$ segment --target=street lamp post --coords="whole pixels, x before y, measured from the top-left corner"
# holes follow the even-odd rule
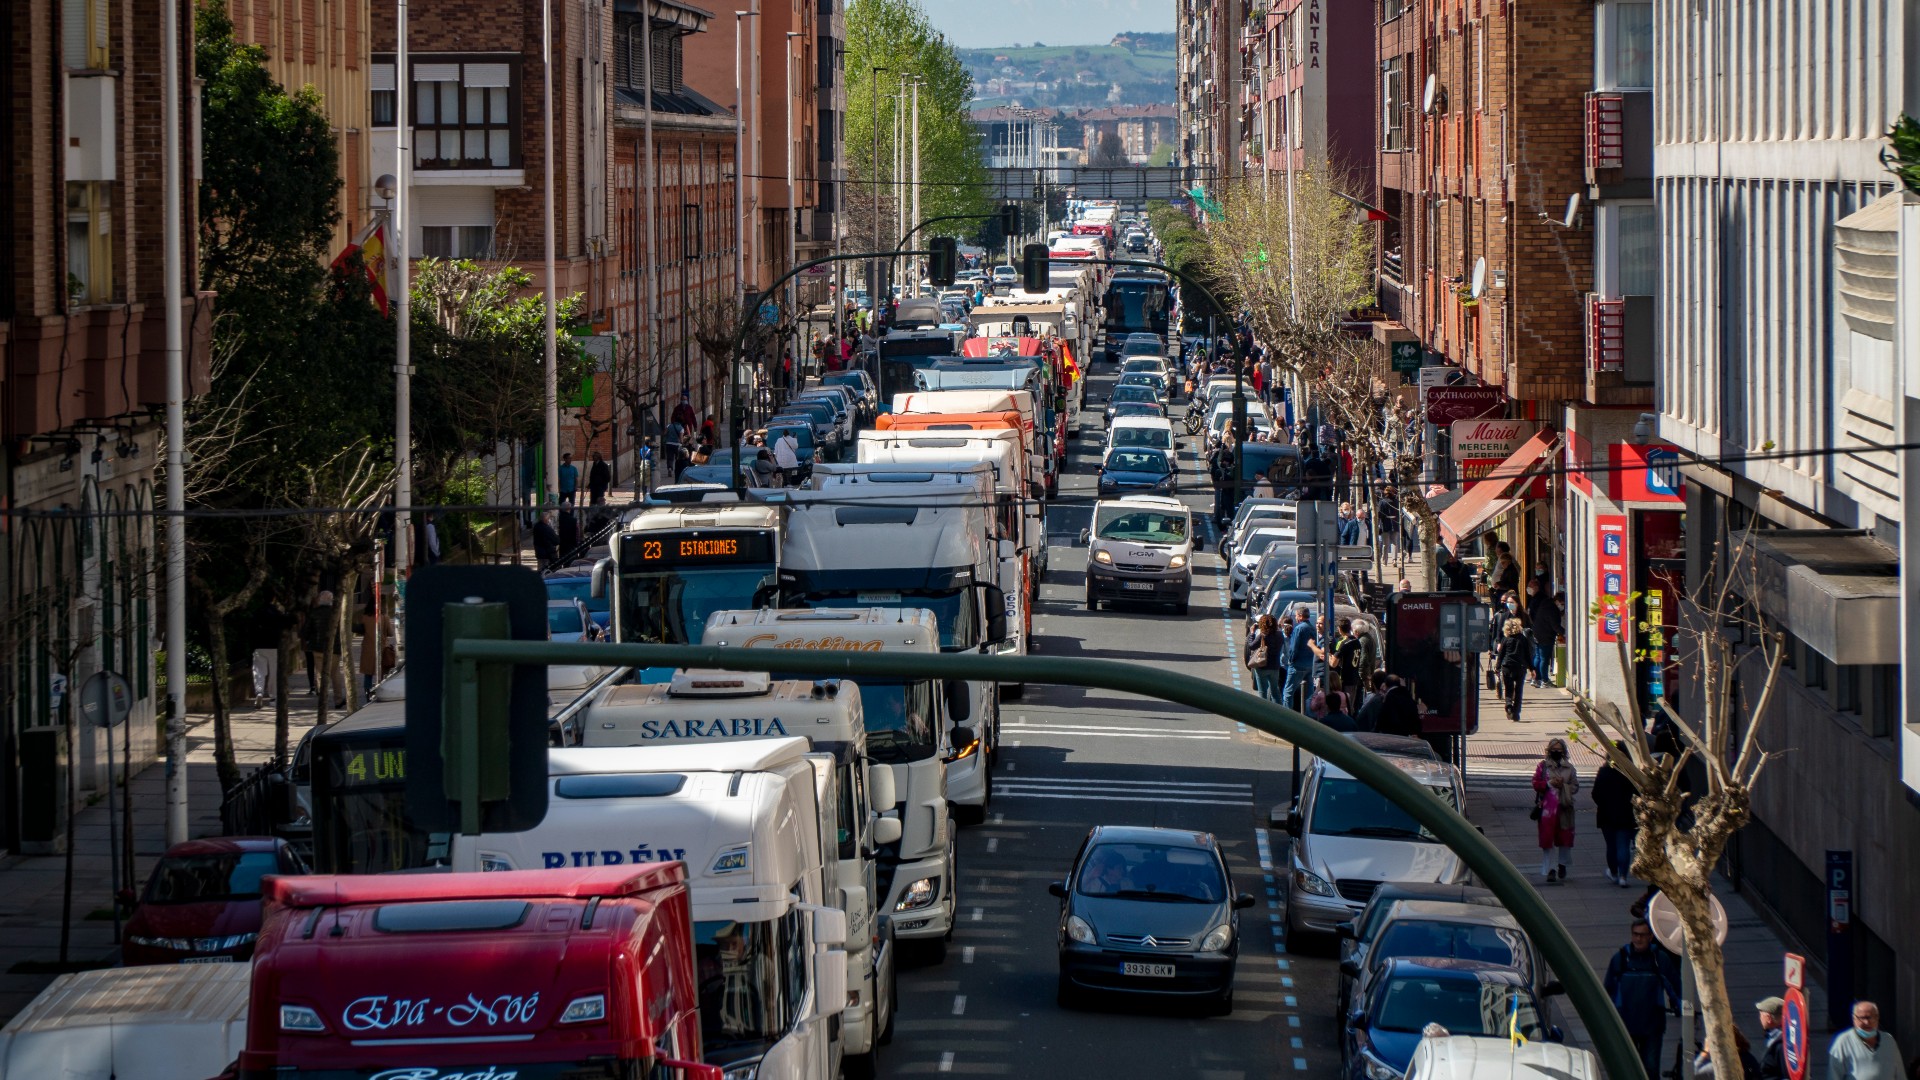
[[[872,192],[872,214],[873,224],[872,247],[877,250],[881,246],[880,237],[880,101],[879,74],[891,71],[886,66],[873,66],[871,88],[873,103],[871,122],[872,134],[872,155],[870,167],[870,177]],[[867,274],[867,290],[869,294],[870,311],[878,315],[878,298],[879,260],[869,260]]]
[[[544,448],[546,458],[544,472],[548,502],[556,501],[559,493],[559,459],[560,449],[557,383],[557,286],[553,132],[554,127],[551,0],[542,0],[543,44],[543,132],[544,150],[543,174],[545,290]]]
[[[389,291],[389,310],[394,312],[396,353],[395,362],[395,522],[393,561],[396,577],[409,571],[411,562],[411,474],[410,379],[412,372],[410,349],[410,179],[412,164],[411,74],[408,41],[408,0],[396,0],[395,132],[396,136],[395,184],[390,204],[390,242],[394,260],[394,288]]]
[[[785,61],[786,71],[786,194],[787,198],[786,265],[791,269],[795,263],[799,212],[795,192],[794,87],[794,68],[793,45],[795,39],[803,36],[801,32],[789,31],[786,35]],[[791,358],[787,389],[790,394],[797,389],[801,360],[798,308],[798,281],[789,282],[789,313],[794,322],[794,329],[790,337],[789,354]]]

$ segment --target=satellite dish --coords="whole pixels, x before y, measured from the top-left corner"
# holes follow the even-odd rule
[[[1425,84],[1422,109],[1425,114],[1433,114],[1438,90],[1436,74],[1429,74]]]
[[[1471,297],[1477,300],[1482,296],[1485,288],[1487,267],[1485,257],[1481,256],[1476,259],[1471,278]]]
[[[1582,195],[1577,191],[1570,195],[1567,203],[1566,212],[1562,222],[1563,227],[1570,229],[1576,227],[1582,202]]]

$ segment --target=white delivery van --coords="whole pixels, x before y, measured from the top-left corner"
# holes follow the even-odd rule
[[[1177,614],[1187,615],[1192,581],[1192,511],[1178,499],[1164,496],[1131,495],[1113,499],[1103,499],[1095,505],[1090,528],[1082,535],[1088,548],[1086,608],[1096,611],[1102,601],[1137,601],[1170,603]]]
[[[0,1080],[209,1080],[237,1060],[245,1045],[252,966],[247,964],[144,965],[61,975],[0,1030]]]

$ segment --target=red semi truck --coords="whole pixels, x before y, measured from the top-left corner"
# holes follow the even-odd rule
[[[684,864],[664,863],[556,870],[407,875],[278,877],[266,881],[264,923],[255,956],[246,1042],[238,1067],[244,1080],[722,1080],[721,1069],[702,1064],[694,949]]]

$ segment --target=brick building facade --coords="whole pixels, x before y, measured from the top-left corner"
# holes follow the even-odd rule
[[[192,6],[184,0],[16,0],[0,10],[0,247],[7,273],[0,300],[0,452],[4,456],[5,506],[19,511],[152,509],[157,498],[158,412],[167,399],[162,262],[161,3],[178,4],[182,127],[192,122]],[[0,613],[0,703],[0,849],[46,853],[60,848],[69,787],[95,792],[107,782],[104,737],[112,737],[136,770],[155,759],[160,700],[152,661],[158,577],[151,519],[118,518],[83,535],[76,520],[18,517],[0,535],[5,587]],[[194,132],[184,129],[181,141],[184,344],[189,397],[207,387],[211,296],[197,294]],[[107,731],[76,723],[70,740],[65,728],[75,688],[101,668],[123,672],[136,692],[132,719]]]

